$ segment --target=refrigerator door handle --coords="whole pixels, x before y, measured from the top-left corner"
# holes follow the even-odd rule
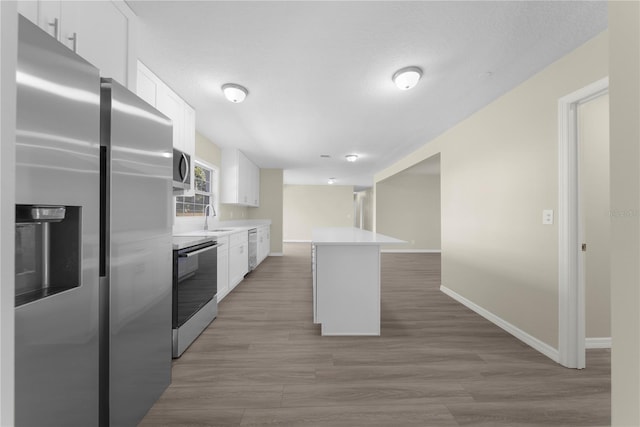
[[[107,262],[108,240],[107,238],[109,230],[107,225],[108,205],[107,193],[109,189],[108,183],[107,168],[108,161],[107,146],[100,146],[100,200],[99,243],[99,273],[100,277],[106,277],[107,273]]]

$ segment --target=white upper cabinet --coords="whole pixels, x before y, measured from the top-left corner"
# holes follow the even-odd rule
[[[154,107],[157,105],[157,95],[159,79],[149,70],[142,64],[138,62],[137,71],[136,91],[138,96]]]
[[[100,69],[101,76],[110,77],[128,87],[128,18],[114,3],[106,1],[62,1],[61,6],[61,17],[60,40],[85,59]]]
[[[260,170],[252,162],[246,167],[246,182],[247,180],[246,188],[246,203],[248,206],[252,206],[256,207],[259,206],[259,192]]]
[[[137,65],[137,80],[136,91],[137,95],[172,120],[173,126],[173,147],[191,156],[191,191],[185,191],[183,195],[188,196],[195,194],[194,181],[195,131],[196,133],[195,116],[195,110],[188,104],[175,92],[142,63],[138,60]]]
[[[259,206],[259,168],[248,159],[243,153],[236,149],[222,149],[222,187],[221,202],[228,204],[235,204],[255,207]]]
[[[243,153],[239,152],[238,159],[239,163],[238,172],[238,203],[245,205],[251,205],[251,185],[252,173],[251,171],[252,167],[252,163]]]
[[[123,1],[59,1],[41,0],[33,1],[19,2],[18,11],[62,43],[98,68],[102,77],[109,77],[130,88],[134,87],[136,70],[135,31],[137,23],[135,15]]]
[[[56,39],[60,40],[61,16],[61,1],[50,1],[42,0],[36,2],[38,10],[37,19],[35,22],[41,28],[46,31]]]
[[[38,24],[38,1],[17,1],[17,11],[26,18],[32,22]]]
[[[183,141],[182,145],[183,147],[182,151],[186,152],[191,154],[193,160],[195,152],[195,134],[196,130],[195,126],[196,116],[195,110],[189,105],[185,103],[183,112],[184,116],[183,131]],[[192,187],[193,189],[193,182]]]
[[[173,146],[179,150],[184,152],[184,114],[185,105],[184,101],[176,94],[163,85],[159,85],[157,93],[157,102],[155,106],[158,110],[173,121]]]
[[[252,189],[253,189],[252,195],[253,193],[253,206],[259,207],[260,203],[260,170],[257,166],[253,168],[253,174],[252,179],[253,185]]]

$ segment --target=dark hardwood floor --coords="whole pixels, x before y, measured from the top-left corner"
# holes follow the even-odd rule
[[[610,350],[592,350],[587,353],[587,368],[579,371],[563,368],[440,292],[440,260],[438,254],[382,254],[382,331],[380,337],[320,337],[318,327],[312,323],[310,253],[309,244],[285,244],[285,257],[269,257],[220,303],[218,317],[182,357],[174,362],[172,383],[143,421],[140,426],[246,426],[253,425],[314,426],[602,426],[610,424]]]

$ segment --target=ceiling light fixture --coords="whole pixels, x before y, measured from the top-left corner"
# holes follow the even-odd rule
[[[399,70],[393,75],[392,79],[398,88],[402,90],[407,90],[413,88],[418,82],[422,75],[422,71],[419,67],[413,66],[409,66]]]
[[[227,100],[234,103],[238,103],[243,102],[246,97],[248,93],[247,89],[240,85],[231,83],[227,83],[222,86],[222,90]]]
[[[333,178],[329,178],[328,183],[329,185],[330,183],[330,185],[335,183],[336,181],[336,179],[332,177]]]
[[[346,155],[345,157],[348,162],[354,162],[358,159],[358,155],[356,154],[348,154],[350,155]]]

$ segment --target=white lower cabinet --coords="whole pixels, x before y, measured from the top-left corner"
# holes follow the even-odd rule
[[[269,254],[270,252],[270,226],[268,225],[258,227],[257,232],[257,240],[258,238],[257,247],[257,261],[259,265]]]
[[[229,284],[229,238],[225,236],[217,239],[219,247],[217,249],[217,298],[219,303],[230,291]]]
[[[240,283],[248,272],[248,231],[234,233],[228,236],[224,236],[218,237],[218,266],[217,281],[218,303]],[[259,265],[268,255],[270,250],[270,225],[256,227],[258,230],[258,235],[257,260]]]
[[[248,271],[248,234],[247,230],[242,232],[236,233],[230,235],[229,254],[229,290],[232,290],[237,284],[241,282]]]

